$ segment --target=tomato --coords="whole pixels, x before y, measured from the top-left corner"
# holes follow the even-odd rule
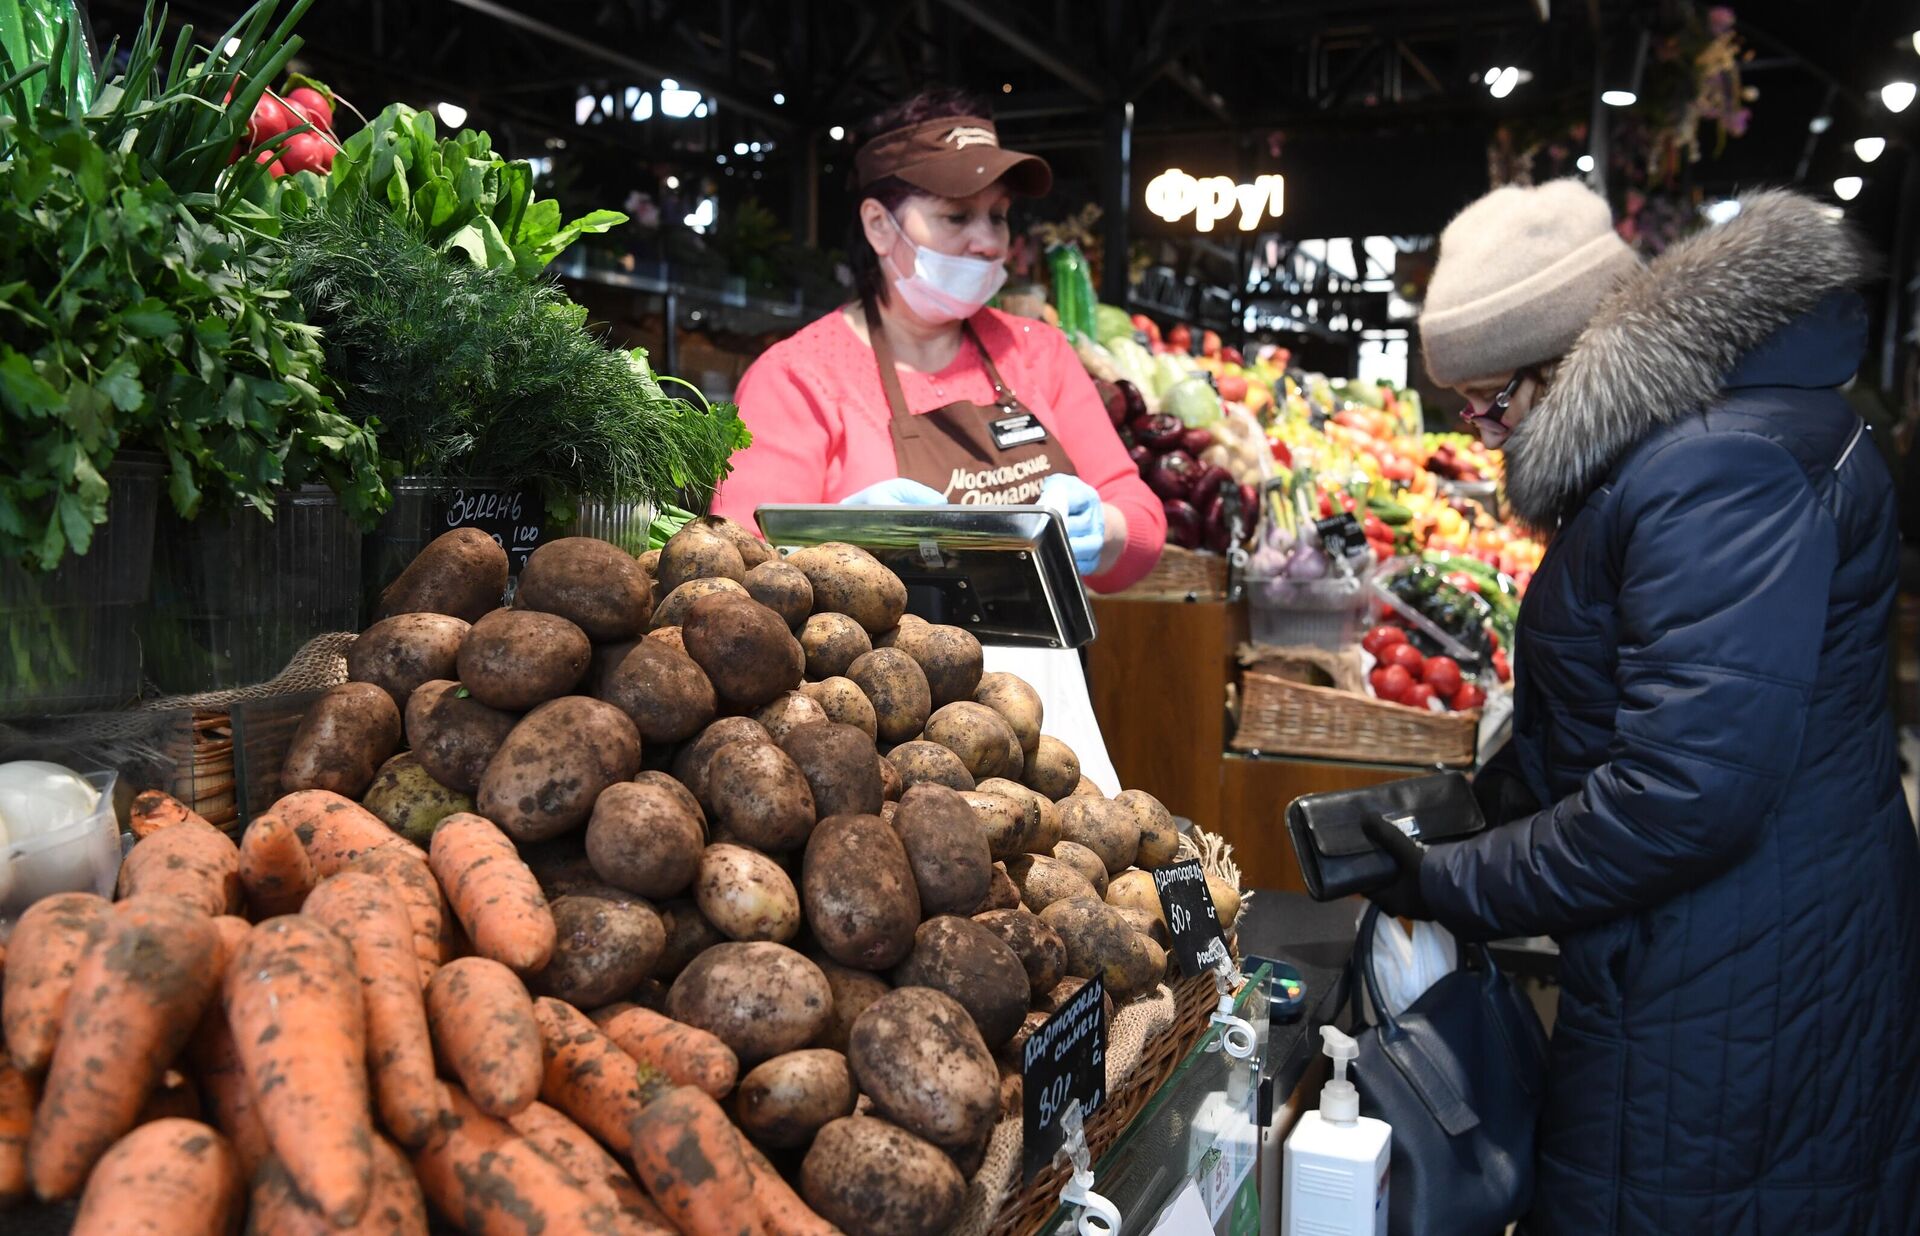
[[[1498,679],[1502,684],[1511,681],[1511,672],[1509,660],[1504,651],[1496,650],[1492,655],[1491,660]]]
[[[1371,629],[1360,642],[1364,650],[1378,658],[1382,657],[1383,650],[1395,644],[1404,644],[1407,639],[1406,632],[1398,627],[1384,624]]]
[[[1425,657],[1409,643],[1396,643],[1387,649],[1380,658],[1383,663],[1405,669],[1411,677],[1418,679],[1422,676],[1425,664]]]
[[[1410,707],[1431,711],[1431,705],[1436,696],[1433,688],[1424,683],[1413,683],[1398,702]]]
[[[1485,692],[1478,684],[1471,682],[1463,682],[1451,695],[1449,702],[1454,711],[1466,711],[1482,707],[1486,700]]]
[[[1451,697],[1464,681],[1459,664],[1453,658],[1442,655],[1427,659],[1422,674],[1422,681],[1433,688],[1436,694],[1442,697]]]
[[[1402,666],[1387,666],[1374,670],[1370,676],[1370,682],[1377,697],[1392,702],[1401,702],[1407,692],[1415,686],[1412,677]]]

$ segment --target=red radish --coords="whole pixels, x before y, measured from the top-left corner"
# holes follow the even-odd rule
[[[1377,697],[1391,702],[1401,702],[1408,691],[1415,685],[1411,676],[1404,667],[1394,665],[1374,669],[1369,680]]]
[[[1467,711],[1483,706],[1486,699],[1485,692],[1477,683],[1463,682],[1450,698],[1450,706],[1456,711]]]
[[[1398,701],[1409,707],[1431,711],[1430,707],[1435,697],[1435,693],[1432,687],[1424,683],[1413,683]]]
[[[277,179],[286,174],[286,169],[278,156],[279,152],[272,150],[262,150],[255,155],[255,162],[267,164],[269,173],[272,178]]]
[[[248,122],[248,137],[251,145],[258,147],[287,130],[305,122],[281,102],[269,96],[263,96],[255,106]]]
[[[317,126],[330,132],[333,128],[333,108],[324,96],[312,88],[303,86],[290,91],[285,97],[287,104],[297,112]]]
[[[334,155],[334,147],[315,132],[304,132],[294,136],[287,141],[282,154],[282,160],[288,170],[293,172],[308,171],[324,176],[330,171]]]
[[[1409,643],[1398,643],[1389,647],[1380,656],[1381,663],[1402,668],[1415,679],[1422,676],[1426,658]]]
[[[1368,632],[1361,642],[1364,650],[1378,658],[1382,656],[1383,650],[1395,644],[1405,643],[1407,639],[1405,631],[1399,627],[1383,624],[1374,628]]]
[[[1434,656],[1426,660],[1421,680],[1431,687],[1438,696],[1450,698],[1464,681],[1459,664],[1453,658],[1445,656]]]

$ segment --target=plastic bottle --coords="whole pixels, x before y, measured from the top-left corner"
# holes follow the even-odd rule
[[[1357,1089],[1346,1077],[1347,1064],[1358,1055],[1355,1040],[1331,1025],[1321,1028],[1325,1053],[1332,1059],[1333,1077],[1322,1089],[1319,1111],[1304,1113],[1285,1144],[1282,1229],[1286,1236],[1385,1236],[1388,1229],[1388,1177],[1392,1128],[1381,1120],[1360,1116]]]

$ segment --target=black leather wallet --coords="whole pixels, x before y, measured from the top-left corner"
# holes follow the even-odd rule
[[[1285,817],[1308,891],[1315,900],[1325,901],[1386,887],[1397,875],[1393,859],[1375,846],[1362,827],[1368,817],[1384,818],[1426,845],[1458,840],[1482,832],[1487,824],[1467,778],[1461,773],[1441,773],[1355,789],[1303,796],[1289,805]]]

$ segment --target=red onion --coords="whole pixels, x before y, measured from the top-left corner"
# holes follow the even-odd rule
[[[1183,500],[1174,499],[1162,501],[1167,523],[1167,541],[1186,549],[1198,549],[1201,543],[1201,518],[1192,506]]]
[[[1203,428],[1185,430],[1181,439],[1181,448],[1197,458],[1216,443],[1216,439],[1212,432]]]
[[[1136,438],[1157,453],[1165,453],[1180,449],[1185,427],[1177,418],[1164,414],[1156,414],[1137,418],[1131,422],[1131,428]]]
[[[1191,481],[1198,467],[1192,457],[1181,451],[1176,450],[1153,459],[1145,475],[1149,487],[1164,500],[1185,499],[1189,495]]]

